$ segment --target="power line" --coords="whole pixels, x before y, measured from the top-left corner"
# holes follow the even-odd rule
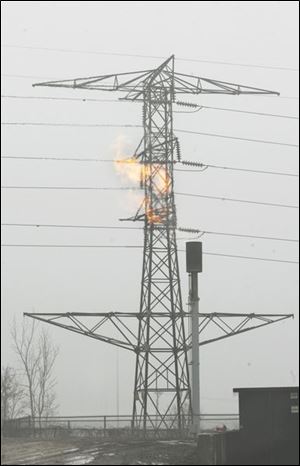
[[[50,224],[30,223],[1,223],[2,226],[26,227],[35,227],[40,228],[38,227],[47,228],[68,228],[91,229],[106,229],[127,230],[141,230],[144,228],[140,227],[118,226],[113,226],[91,225],[82,225],[60,224]]]
[[[98,162],[103,163],[107,162],[111,163],[115,163],[116,161],[109,159],[88,158],[72,157],[73,158],[67,157],[69,158],[63,157],[42,156],[37,157],[31,156],[1,156],[1,158],[6,159],[10,159],[39,160],[43,160],[64,161],[68,161],[89,162]]]
[[[175,169],[175,171],[188,172],[195,172],[195,173],[204,171],[204,169],[209,168],[246,172],[263,174],[287,176],[296,177],[300,176],[297,174],[282,172],[277,172],[265,170],[254,169],[242,168],[223,166],[208,164],[200,162],[192,162],[182,161],[180,162],[176,162],[176,164],[191,165],[189,166],[203,167],[199,170],[195,169]],[[87,158],[83,158],[77,157],[73,158],[45,156],[33,157],[35,156],[0,156],[4,159],[41,160],[65,161],[88,162],[111,163],[117,163],[117,161],[109,159]],[[139,164],[138,160],[136,163]]]
[[[47,248],[100,248],[119,249],[123,248],[128,249],[143,249],[143,246],[131,245],[84,245],[72,244],[74,245],[66,244],[17,244],[1,244],[2,247],[10,247]],[[204,255],[208,255],[224,257],[250,260],[254,260],[272,262],[286,263],[295,264],[300,263],[296,261],[277,259],[267,258],[246,256],[230,254],[226,254],[210,252],[203,252]],[[178,249],[179,252],[185,252],[185,250]]]
[[[204,235],[217,235],[234,237],[249,238],[253,239],[270,240],[275,241],[294,242],[298,243],[300,241],[297,239],[285,238],[281,237],[267,236],[256,235],[244,234],[235,233],[221,232],[212,231],[196,229],[186,228],[181,228],[181,227],[177,230],[184,232],[197,234],[201,237]]]
[[[90,128],[99,127],[127,128],[143,128],[143,125],[125,124],[92,124],[70,123],[53,123],[31,122],[1,122],[1,125],[12,126],[35,126],[70,127],[92,127]],[[249,142],[262,143],[276,145],[291,147],[299,147],[298,144],[285,143],[281,142],[273,141],[258,139],[247,138],[232,136],[215,133],[200,132],[188,130],[178,129],[174,131],[189,134],[195,134],[205,136],[237,140]]]
[[[267,258],[256,257],[246,256],[237,255],[225,254],[209,252],[203,253],[205,255],[209,255],[225,257],[237,258],[251,260],[267,261],[274,262],[288,263],[295,264],[299,264],[299,262],[297,261],[283,260]],[[185,252],[185,250],[178,250],[181,252]]]
[[[61,97],[42,96],[38,96],[10,95],[1,95],[1,98],[21,99],[38,100],[46,100],[65,101],[69,101],[90,102],[112,102],[117,103],[124,102],[128,102],[132,102],[128,100],[110,99],[105,99],[83,98]]]
[[[258,139],[246,138],[233,136],[225,135],[214,133],[210,133],[193,131],[189,130],[175,129],[176,132],[178,132],[190,134],[194,134],[206,136],[216,137],[221,138],[238,140],[250,142],[261,143],[277,145],[284,146],[295,147],[299,147],[299,145],[295,144],[285,143],[273,141]]]
[[[67,101],[90,102],[111,102],[115,103],[124,102],[128,102],[132,103],[132,101],[121,100],[115,99],[104,99],[82,98],[71,98],[43,96],[32,96],[10,95],[1,95],[1,98],[24,99],[44,100]],[[204,109],[209,109],[221,111],[237,112],[238,113],[249,114],[263,116],[275,117],[289,119],[294,119],[298,120],[300,118],[297,116],[293,116],[280,114],[276,114],[263,112],[251,111],[243,110],[221,107],[215,107],[203,105],[197,105],[197,111]],[[190,111],[186,113],[191,113]]]
[[[121,190],[140,190],[140,188],[132,187],[74,187],[56,186],[58,187],[50,186],[18,186],[1,186],[1,189],[16,189],[25,190],[29,189],[46,190],[106,190],[108,191],[113,190],[117,191]],[[300,207],[298,206],[286,204],[272,203],[241,199],[221,197],[217,196],[205,195],[189,193],[183,193],[175,192],[174,194],[181,196],[194,197],[204,198],[218,200],[235,202],[246,203],[269,206],[277,207],[290,208],[294,208],[296,209]]]
[[[144,127],[142,125],[124,124],[115,124],[105,123],[97,124],[67,123],[54,123],[34,122],[1,122],[1,125],[18,126],[38,126],[61,127],[101,127],[124,128],[140,128]]]
[[[225,201],[235,202],[246,203],[269,206],[287,208],[292,208],[297,209],[300,207],[298,206],[285,204],[273,203],[264,202],[249,200],[240,199],[234,198],[230,198],[215,196],[197,194],[187,193],[183,193],[175,192],[175,194],[180,196],[195,197],[210,199]]]
[[[238,113],[255,115],[262,116],[276,117],[281,118],[290,119],[294,119],[298,120],[299,118],[300,117],[280,114],[269,113],[263,112],[251,111],[235,109],[222,107],[216,107],[201,105],[203,106],[199,106],[199,110],[204,109],[208,109],[220,111],[225,111]]]
[[[51,224],[29,223],[1,223],[2,226],[23,227],[48,228],[53,228],[96,229],[104,229],[127,230],[143,230],[142,227],[116,226],[96,225],[83,225],[61,224]],[[279,241],[290,242],[299,242],[299,240],[295,239],[279,237],[265,236],[254,235],[212,231],[196,229],[182,228],[178,228],[179,231],[204,235],[222,235],[236,237],[256,239],[267,240]]]
[[[115,191],[140,190],[140,188],[134,187],[80,187],[52,186],[1,186],[1,189],[20,189],[24,190],[28,189],[47,190],[100,190]]]
[[[101,51],[81,50],[71,49],[53,48],[47,47],[27,46],[11,45],[7,44],[3,44],[2,47],[10,48],[14,48],[34,50],[38,50],[55,52],[70,53],[75,53],[92,54],[114,56],[120,56],[138,58],[165,59],[165,57],[161,56],[146,55],[140,54],[134,54],[115,52],[105,52]],[[244,67],[278,70],[290,71],[295,72],[300,70],[297,68],[279,66],[267,65],[249,64],[226,61],[213,60],[203,59],[196,59],[190,58],[176,57],[176,60],[180,61],[191,62],[209,63],[211,64]]]
[[[209,168],[221,169],[231,171],[238,171],[252,173],[264,174],[273,175],[290,176],[295,177],[299,177],[299,174],[288,173],[284,172],[277,172],[265,170],[242,168],[223,166],[208,164],[203,163],[199,162],[194,162],[188,163],[184,161],[180,162],[184,165],[198,166],[203,168],[199,170],[195,169],[175,169],[176,171],[189,172],[203,172],[206,167]]]
[[[143,248],[142,246],[132,245],[93,245],[63,244],[1,244],[1,246],[6,247],[28,247],[49,248],[110,248],[108,249],[115,248],[126,248],[139,249]]]

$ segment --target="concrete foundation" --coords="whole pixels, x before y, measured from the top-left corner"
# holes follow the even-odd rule
[[[198,465],[222,465],[226,464],[226,456],[225,439],[225,435],[221,433],[203,433],[198,436],[197,447],[197,453],[199,462]]]

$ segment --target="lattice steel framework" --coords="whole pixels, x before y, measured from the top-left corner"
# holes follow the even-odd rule
[[[144,219],[144,250],[138,335],[138,346],[136,360],[133,417],[136,426],[146,428],[148,423],[153,423],[149,415],[155,413],[162,423],[165,416],[171,413],[178,413],[173,421],[176,427],[182,429],[185,402],[190,403],[190,388],[184,325],[182,313],[182,303],[176,241],[176,214],[173,189],[173,170],[175,141],[173,133],[172,105],[174,98],[174,60],[170,59],[151,76],[144,91],[143,123],[144,129],[144,150],[140,159],[144,165],[141,182],[145,192],[144,203],[144,213],[140,219]],[[154,314],[165,312],[166,318]],[[160,397],[160,408],[158,404],[158,397]]]
[[[143,203],[135,216],[129,220],[144,222],[144,246],[140,306],[139,313],[124,314],[120,313],[94,314],[26,314],[40,320],[134,351],[136,355],[136,362],[134,386],[133,423],[135,427],[145,429],[149,427],[158,430],[162,427],[182,429],[186,426],[186,404],[189,414],[191,397],[187,355],[190,345],[190,335],[186,335],[185,322],[190,314],[183,311],[176,241],[176,211],[174,199],[174,184],[173,169],[175,161],[180,159],[179,143],[173,132],[173,113],[172,108],[176,94],[278,94],[275,92],[182,74],[174,72],[174,55],[157,68],[150,70],[34,84],[38,86],[63,87],[90,90],[102,90],[126,92],[125,100],[141,101],[143,105],[143,116],[144,136],[139,148],[143,145],[141,152],[134,155],[141,165],[141,186],[145,193]],[[222,335],[211,337],[199,344],[205,344],[290,317],[290,315],[271,315],[217,314],[201,314],[200,334],[204,331],[210,323],[215,323]],[[109,324],[120,337],[100,335],[98,331]],[[138,325],[135,331],[125,320],[133,317]],[[171,426],[165,422],[167,414],[175,414]],[[225,319],[239,319],[232,327]],[[247,325],[254,319],[259,319],[259,325]],[[92,324],[82,323],[85,318],[94,320]],[[157,421],[153,422],[153,413]]]

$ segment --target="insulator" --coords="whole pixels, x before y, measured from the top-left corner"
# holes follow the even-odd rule
[[[179,227],[178,230],[183,232],[190,233],[201,233],[201,230],[190,228],[185,228]]]
[[[188,102],[176,101],[176,104],[180,106],[183,106],[195,108],[199,108],[199,105],[194,103]]]
[[[181,150],[178,138],[175,139],[176,143],[177,159],[180,163],[181,159]]]
[[[184,165],[192,166],[197,167],[203,168],[207,166],[206,165],[202,163],[197,162],[185,161],[180,162]]]

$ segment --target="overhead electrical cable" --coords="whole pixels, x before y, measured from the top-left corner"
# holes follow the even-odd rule
[[[12,247],[35,248],[102,248],[100,249],[106,248],[111,249],[115,248],[122,249],[143,249],[143,246],[133,245],[98,245],[62,244],[19,244],[21,243],[10,244],[1,244],[2,247]],[[241,259],[262,261],[271,262],[286,263],[293,264],[297,264],[300,262],[289,260],[267,258],[247,256],[239,255],[218,253],[212,252],[203,252],[204,255],[208,255],[224,257]],[[178,249],[179,252],[185,252],[185,250]]]
[[[105,99],[83,98],[63,97],[41,96],[35,96],[13,95],[1,95],[1,98],[15,99],[44,100],[64,101],[68,101],[89,102],[109,102],[120,103],[120,101],[121,100],[115,99]],[[121,101],[122,102],[132,102],[130,101],[122,100]]]
[[[28,190],[26,189],[33,190],[86,190],[90,190],[119,191],[123,191],[140,190],[140,188],[134,187],[96,187],[94,186],[90,187],[86,186],[82,187],[76,186],[77,187],[59,186],[16,186],[10,185],[12,186],[1,186],[1,189],[5,189]]]
[[[216,165],[208,164],[201,162],[188,162],[184,160],[180,162],[176,162],[173,164],[181,164],[190,166],[195,167],[201,167],[201,169],[181,169],[175,168],[174,171],[189,172],[203,172],[205,168],[211,168],[227,170],[232,171],[237,171],[253,173],[273,175],[289,176],[294,177],[299,177],[299,174],[256,169],[244,168],[232,167]],[[8,156],[4,155],[0,157],[3,159],[30,160],[42,161],[41,160],[65,161],[88,162],[111,163],[116,163],[120,162],[125,163],[126,159],[118,161],[118,160],[107,159],[93,158],[71,157],[37,156]],[[130,164],[134,163],[130,158]],[[141,162],[137,161],[135,162],[138,164]]]
[[[174,194],[181,196],[193,197],[200,198],[217,200],[234,202],[245,203],[268,206],[287,208],[292,208],[297,209],[300,207],[299,206],[287,204],[273,203],[256,201],[252,200],[239,199],[235,198],[228,198],[226,197],[206,195],[190,193],[185,193],[175,192]]]
[[[1,47],[44,51],[64,53],[94,54],[99,55],[115,56],[119,56],[137,58],[163,59],[166,58],[162,56],[138,54],[134,54],[118,52],[113,52],[90,50],[67,49],[61,48],[56,48],[36,46],[2,44]],[[221,60],[214,60],[199,58],[196,59],[192,58],[176,57],[177,61],[191,62],[210,63],[208,64],[224,65],[241,67],[256,68],[278,70],[296,72],[300,70],[294,67],[280,66],[271,65],[251,64],[236,62],[227,61]]]
[[[127,230],[143,230],[143,227],[116,226],[98,225],[85,225],[63,224],[53,224],[31,223],[1,223],[2,226],[17,227],[45,228],[60,228],[83,229],[104,229]],[[207,235],[222,235],[236,237],[256,239],[277,241],[292,242],[300,242],[296,239],[279,237],[245,234],[224,232],[220,232],[196,229],[182,228],[177,228],[179,231],[196,234]]]
[[[7,186],[1,186],[1,189],[22,190],[85,190],[89,191],[96,190],[119,191],[129,191],[133,190],[135,191],[140,190],[140,188],[134,187],[98,187],[90,186],[92,187],[83,186],[85,187],[50,186],[25,186],[9,185]],[[223,197],[217,196],[189,193],[175,192],[175,195],[191,197],[203,198],[217,200],[235,202],[245,203],[275,207],[290,208],[298,209],[300,207],[294,205],[286,204],[265,202],[250,200]]]
[[[282,118],[299,120],[299,116],[294,116],[279,114],[270,113],[254,111],[250,111],[238,109],[220,107],[206,106],[204,105],[199,107],[201,111],[201,108],[206,109],[221,111],[224,111],[238,113],[253,115],[258,116],[262,116],[275,117]]]
[[[121,101],[117,99],[78,98],[68,97],[62,97],[40,96],[35,96],[13,95],[1,95],[1,98],[16,99],[22,99],[45,100],[66,101],[89,102],[103,102],[107,103],[109,102],[118,103]],[[222,111],[235,112],[245,114],[249,114],[259,116],[265,116],[282,118],[289,119],[294,119],[298,120],[300,118],[297,116],[293,116],[289,115],[261,112],[236,109],[221,107],[215,107],[203,105],[197,105],[196,112],[202,109],[206,109]],[[132,101],[123,99],[121,102],[127,102],[132,103]]]
[[[66,123],[55,123],[33,122],[1,122],[1,125],[12,126],[28,126],[63,127],[88,127],[92,128],[97,127],[125,128],[143,128],[143,125],[127,124],[112,124],[108,123],[98,124]],[[177,132],[189,134],[193,134],[212,137],[230,139],[244,141],[249,142],[260,143],[283,146],[292,147],[299,147],[298,144],[287,143],[283,142],[260,139],[247,138],[234,136],[226,135],[215,133],[199,132],[190,130],[178,129],[173,130]]]

